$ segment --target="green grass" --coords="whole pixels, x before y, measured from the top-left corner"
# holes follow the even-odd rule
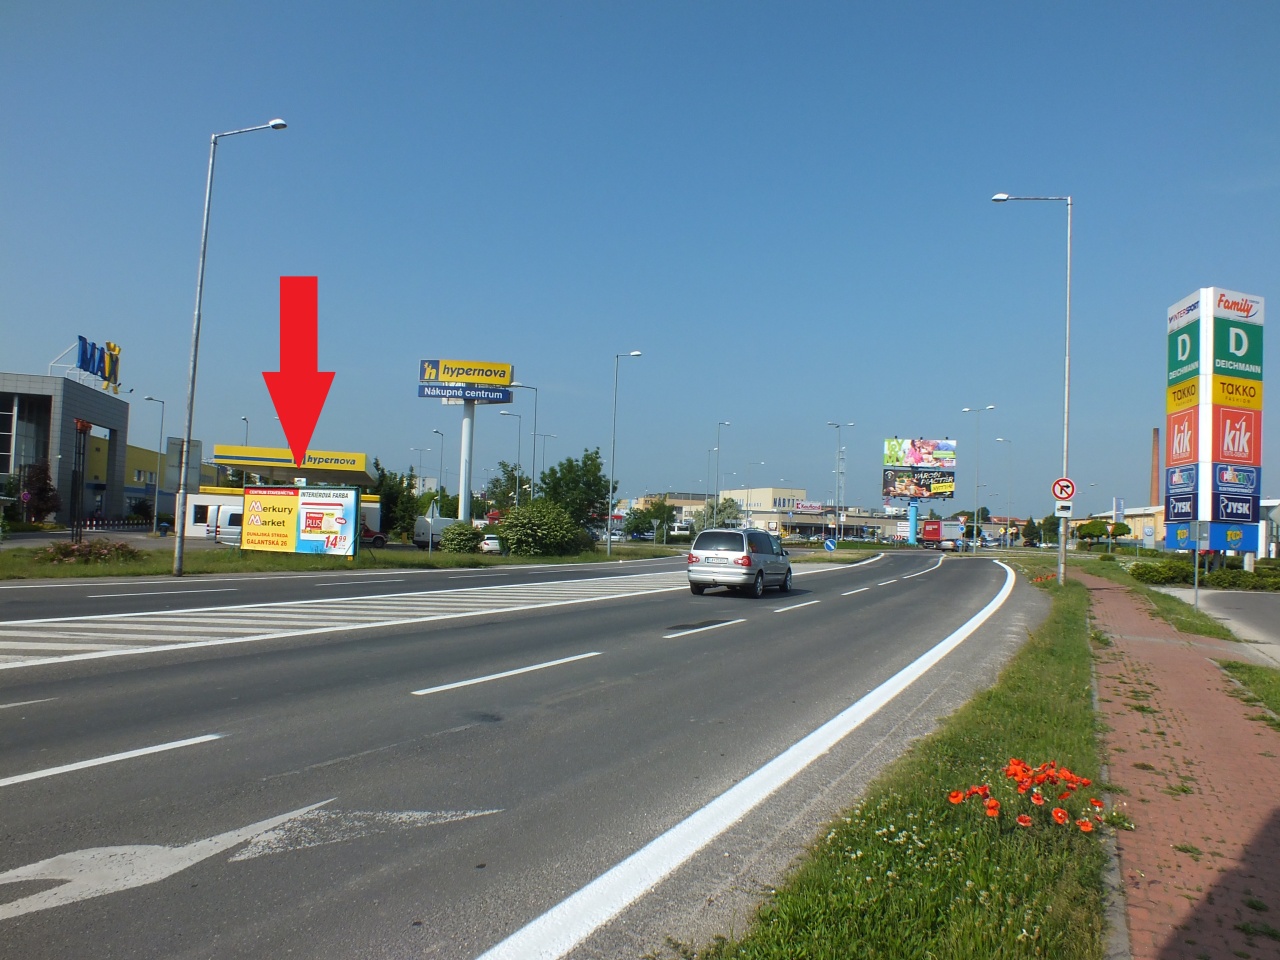
[[[615,545],[609,558],[601,547],[592,552],[564,557],[509,557],[475,554],[452,554],[437,550],[430,552],[402,548],[364,549],[356,559],[297,554],[280,554],[225,548],[188,547],[184,552],[183,571],[191,575],[241,572],[334,571],[393,569],[474,568],[535,563],[546,564],[583,563],[644,559],[677,555],[681,552],[677,547]],[[173,540],[156,540],[161,547],[141,550],[142,558],[133,561],[101,563],[44,563],[37,560],[43,548],[12,547],[0,551],[0,580],[15,579],[81,577],[118,577],[168,575],[173,571]]]
[[[1218,664],[1243,686],[1248,694],[1247,702],[1251,704],[1259,704],[1266,707],[1269,713],[1256,715],[1256,717],[1276,729],[1280,730],[1280,688],[1280,669],[1236,661],[1222,661]]]
[[[742,939],[719,940],[695,955],[705,959],[827,960],[1053,956],[1062,960],[1093,960],[1102,956],[1102,872],[1105,856],[1098,836],[1053,823],[1048,814],[1056,799],[1037,809],[1015,791],[1001,770],[1012,756],[1034,765],[1051,759],[1083,775],[1095,777],[1099,764],[1090,696],[1090,651],[1086,626],[1087,590],[1071,582],[1055,595],[1051,614],[1005,669],[996,685],[973,699],[887,769],[869,787],[864,799],[817,841],[798,870],[762,909]],[[956,806],[948,802],[949,791],[986,783],[1003,806],[999,818],[987,818],[976,796]],[[1084,814],[1085,795],[1064,802],[1073,820]],[[1034,817],[1031,828],[1018,827],[1013,819],[1024,811]]]

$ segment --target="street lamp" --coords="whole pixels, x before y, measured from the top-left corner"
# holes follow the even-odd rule
[[[439,502],[439,498],[443,489],[443,459],[445,436],[439,429],[433,429],[432,433],[441,436],[439,455],[439,462],[437,482],[437,503]]]
[[[1008,454],[1008,495],[1006,501],[1006,537],[1005,542],[1006,548],[1013,546],[1012,526],[1013,522],[1012,505],[1012,460],[1013,456],[1011,447],[1014,441],[1006,438],[997,437],[995,442],[1011,444]]]
[[[215,134],[211,137],[199,259],[186,404],[186,411],[180,462],[179,484],[175,509],[175,524],[177,536],[175,540],[173,574],[181,577],[183,569],[184,538],[188,472],[192,430],[202,302],[213,176],[217,143],[220,138],[267,129],[286,129],[286,123],[278,118],[261,125]]]
[[[608,535],[606,539],[606,554],[611,556],[613,502],[614,490],[614,480],[616,469],[616,416],[619,369],[619,359],[625,355],[634,358],[642,356],[641,351],[634,350],[626,354],[615,354],[615,363],[613,397],[613,406],[610,465],[610,482],[608,494],[606,531]]]
[[[245,436],[244,445],[248,447],[249,441],[249,419],[247,416],[243,416],[240,418],[245,424]]]
[[[514,416],[518,421],[518,427],[517,440],[518,438],[516,469],[516,506],[519,506],[521,464],[522,452],[521,446],[522,440],[522,415],[503,410],[499,415],[506,416]]]
[[[535,499],[536,475],[537,471],[536,444],[538,400],[538,388],[517,381],[512,383],[512,387],[532,390],[534,394],[534,406],[532,428],[532,433],[534,437],[533,461],[530,482],[530,500]]]
[[[835,510],[837,525],[837,538],[842,537],[841,503],[843,494],[843,458],[844,448],[842,444],[841,433],[842,426],[846,425],[852,427],[856,425],[854,422],[842,423],[828,420],[827,425],[835,428],[837,432]]]
[[[980,475],[980,421],[982,412],[995,409],[995,405],[988,405],[985,407],[963,408],[961,412],[966,413],[972,412],[976,414],[975,435],[975,500],[974,529],[975,537],[980,543],[981,539],[979,494],[978,494]]]
[[[1066,321],[1065,332],[1063,439],[1062,477],[1068,477],[1069,406],[1070,402],[1070,368],[1072,223],[1073,200],[1071,196],[1025,197],[999,193],[991,198],[993,202],[1001,203],[1009,201],[1040,201],[1065,202],[1067,215],[1066,286]],[[1066,562],[1066,536],[1068,528],[1068,518],[1064,516],[1059,518],[1059,540],[1057,582],[1061,584],[1065,582]]]
[[[546,439],[559,439],[556,435],[544,433],[534,434],[534,457],[535,463],[537,458],[537,442],[538,438],[543,438],[543,448],[542,452],[544,472],[545,472]]]
[[[720,459],[720,426],[731,426],[730,421],[721,421],[717,423],[716,445],[714,449],[716,453],[716,499],[713,505],[713,527],[718,525],[718,508],[721,490]]]
[[[419,478],[421,478],[423,469],[422,462],[422,453],[429,452],[431,448],[426,448],[410,447],[411,452],[419,452],[419,465],[418,472]]]
[[[765,462],[750,462],[746,465],[745,476],[745,480],[747,500],[747,515],[749,522],[751,518],[752,508],[751,498],[752,490],[750,483],[750,467],[754,465],[765,465]]]
[[[161,482],[162,449],[164,444],[164,423],[165,401],[148,395],[143,398],[147,401],[158,402],[161,406],[160,429],[160,437],[158,445],[155,492],[153,510],[153,536],[158,532],[159,495]]]

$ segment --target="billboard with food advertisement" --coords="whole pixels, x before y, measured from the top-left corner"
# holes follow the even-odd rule
[[[949,471],[897,468],[885,468],[883,472],[882,494],[887,497],[930,499],[946,499],[953,498],[955,493],[955,472]]]

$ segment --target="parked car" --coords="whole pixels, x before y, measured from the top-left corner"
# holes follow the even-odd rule
[[[691,592],[700,596],[708,587],[723,586],[759,598],[767,586],[776,586],[782,593],[792,590],[792,570],[787,551],[778,539],[761,530],[713,529],[700,531],[687,556],[687,574]]]
[[[371,546],[375,548],[381,548],[385,546],[387,541],[385,535],[378,531],[373,530],[366,525],[362,525],[361,536],[361,544]]]
[[[958,550],[957,541],[952,539],[945,539],[937,542],[936,547],[939,551],[948,552],[946,551],[954,552]]]
[[[486,554],[502,554],[502,546],[499,536],[495,534],[486,534],[479,545],[479,552]]]

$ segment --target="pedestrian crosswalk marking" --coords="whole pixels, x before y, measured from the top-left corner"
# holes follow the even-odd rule
[[[687,588],[687,575],[681,571],[562,581],[547,584],[489,585],[419,593],[269,602],[233,607],[203,607],[190,610],[96,615],[0,622],[0,669],[207,646],[505,613],[569,604],[587,603]]]

